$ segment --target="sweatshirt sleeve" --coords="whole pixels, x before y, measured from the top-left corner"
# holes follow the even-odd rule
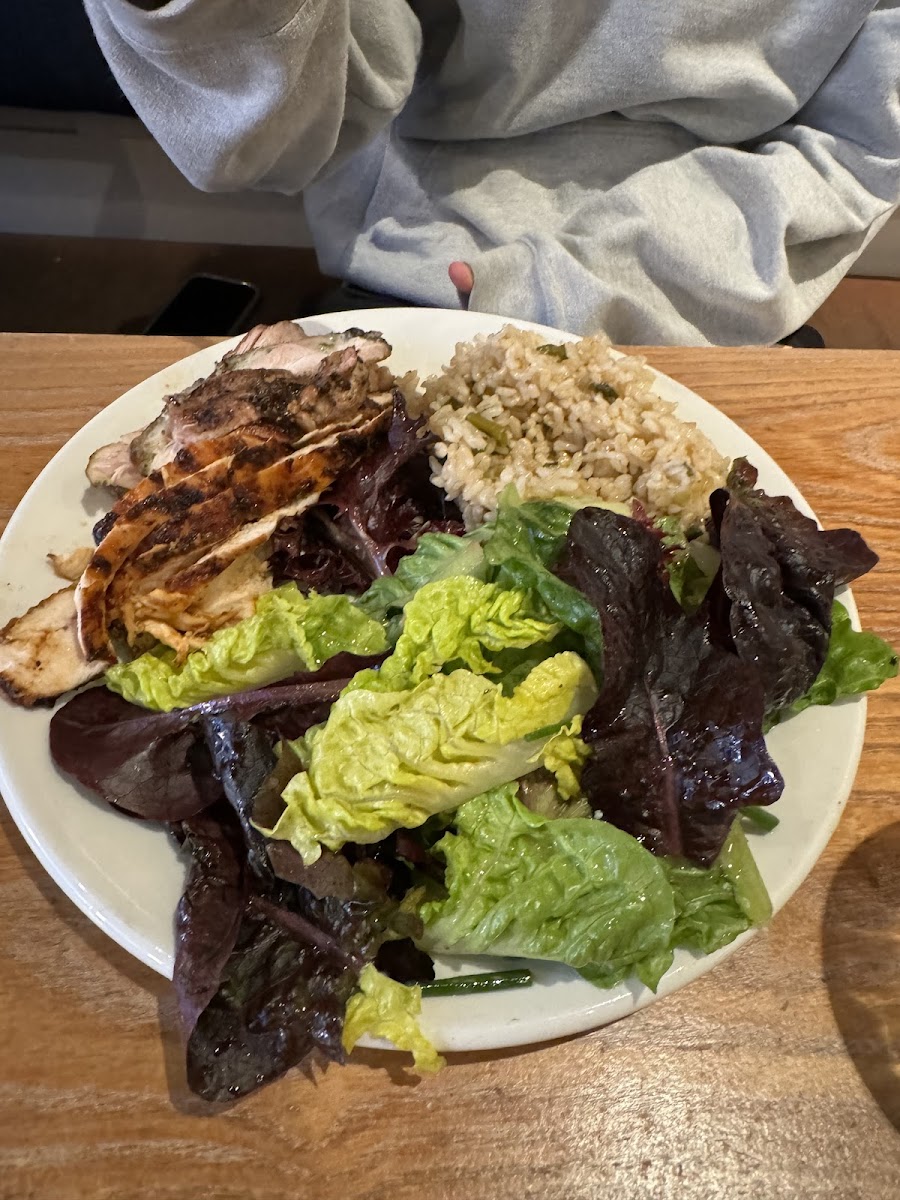
[[[413,86],[421,45],[420,27],[406,0],[174,0],[150,11],[124,0],[84,0],[96,36],[116,78],[142,120],[182,173],[197,187],[212,192],[256,187],[289,193],[298,192],[330,165],[339,163],[385,128],[402,108]]]
[[[487,250],[472,261],[476,282],[470,306],[589,333],[604,328],[616,340],[629,343],[733,344],[774,343],[804,323],[827,296],[900,201],[900,0],[885,0],[871,14],[823,84],[792,122],[744,148],[706,144],[637,172],[617,186],[583,197],[560,229],[530,232]]]

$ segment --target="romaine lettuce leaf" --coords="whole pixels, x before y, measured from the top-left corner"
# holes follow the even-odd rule
[[[671,962],[671,942],[676,914],[673,893],[664,865],[629,835],[596,819],[548,819],[525,808],[516,797],[516,786],[507,785],[470,801],[456,812],[455,832],[446,834],[434,849],[445,858],[447,899],[425,901],[419,910],[425,926],[419,945],[434,953],[507,955],[568,963],[606,987],[634,973],[653,989]]]
[[[602,679],[602,656],[603,644],[601,624],[596,610],[585,596],[575,588],[557,577],[536,561],[520,557],[504,560],[493,573],[493,578],[498,586],[517,590],[530,595],[534,609],[548,620],[556,621],[576,636],[572,646],[589,664],[598,682]]]
[[[131,662],[115,665],[106,673],[106,685],[132,703],[160,711],[186,707],[216,697],[267,684],[304,670],[316,670],[328,659],[341,652],[363,655],[377,654],[387,648],[384,628],[343,595],[303,595],[292,582],[259,597],[254,616],[213,634],[205,646],[191,653],[179,667],[172,652],[146,653]]]
[[[360,974],[359,989],[347,1003],[342,1040],[345,1051],[349,1053],[364,1035],[383,1038],[393,1043],[398,1049],[411,1051],[414,1057],[414,1069],[422,1074],[435,1073],[447,1064],[422,1032],[419,1023],[421,1008],[421,988],[417,986],[406,986],[391,979],[377,970],[372,964],[367,964]]]
[[[377,580],[359,602],[367,613],[382,621],[401,610],[425,584],[457,576],[466,576],[528,594],[533,615],[558,624],[575,635],[555,649],[573,649],[587,659],[598,679],[602,642],[597,613],[578,591],[554,576],[549,569],[563,547],[570,522],[576,509],[589,505],[626,511],[629,507],[574,499],[522,502],[511,484],[503,493],[495,520],[462,537],[432,533],[421,537],[415,553],[400,561],[395,575]],[[529,667],[537,660],[532,654]]]
[[[835,601],[832,611],[832,626],[825,663],[810,689],[792,704],[778,714],[773,724],[815,705],[828,705],[843,697],[854,696],[879,687],[886,679],[896,677],[898,673],[898,656],[889,644],[871,632],[853,630],[849,615],[843,605]]]
[[[590,752],[589,746],[579,737],[584,719],[579,715],[568,724],[553,730],[539,731],[550,736],[543,749],[541,757],[542,765],[555,776],[557,790],[561,798],[568,801],[575,799],[580,793],[581,770]]]
[[[496,519],[487,528],[485,543],[490,546],[487,556],[489,562],[501,563],[507,559],[523,556],[535,560],[549,568],[563,551],[570,523],[576,511],[589,507],[605,509],[623,515],[631,515],[632,504],[609,502],[589,497],[562,497],[552,500],[522,501],[514,485],[507,485],[500,497]]]
[[[510,485],[501,494],[495,521],[489,526],[485,541],[487,562],[498,564],[510,558],[523,557],[534,560],[544,566],[550,565],[561,553],[575,509],[571,506],[557,501],[522,501],[514,486]]]
[[[576,505],[553,501],[520,502],[515,489],[510,487],[502,495],[495,524],[487,529],[484,544],[484,555],[488,568],[488,579],[504,588],[516,589],[530,595],[535,611],[569,629],[576,637],[575,647],[591,667],[598,681],[601,677],[602,635],[598,614],[587,598],[576,589],[554,575],[550,570],[564,547]]]
[[[749,928],[766,924],[772,917],[771,902],[739,820],[736,820],[719,856],[709,869],[700,868],[684,860],[670,859],[663,860],[675,897],[676,917],[672,944],[708,954],[729,943]]]
[[[424,584],[404,608],[403,630],[391,655],[378,670],[361,673],[350,687],[382,691],[397,691],[415,686],[447,665],[466,668],[477,674],[500,674],[502,669],[492,662],[490,656],[511,649],[523,649],[549,641],[559,632],[559,626],[536,617],[527,593],[504,589],[469,576],[457,576]]]
[[[348,841],[367,844],[381,840],[398,827],[417,828],[435,813],[449,811],[489,789],[515,779],[533,770],[552,734],[540,731],[568,722],[591,707],[597,691],[590,670],[578,656],[568,651],[540,663],[509,697],[500,685],[464,669],[430,677],[411,690],[384,692],[356,688],[346,690],[332,708],[328,722],[306,734],[303,756],[310,766],[291,780],[283,793],[286,809],[269,835],[290,841],[308,864],[320,856],[322,844],[335,851]]]
[[[417,943],[431,953],[493,954],[567,962],[597,986],[610,987],[633,973],[653,990],[672,962],[672,950],[680,945],[706,954],[720,948],[752,926],[764,925],[771,917],[771,903],[740,825],[736,820],[720,855],[709,870],[684,861],[654,857],[629,835],[600,820],[550,818],[527,809],[517,798],[515,785],[506,785],[464,804],[456,814],[454,831],[446,834],[433,849],[446,860],[446,898],[423,900],[418,911],[425,928]]]
[[[420,588],[431,582],[459,575],[485,578],[484,554],[478,539],[442,533],[421,535],[415,552],[401,559],[394,574],[376,579],[358,601],[361,608],[376,620],[384,620],[390,612],[402,610]]]

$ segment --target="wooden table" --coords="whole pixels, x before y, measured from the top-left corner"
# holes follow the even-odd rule
[[[788,1197],[895,1198],[900,1189],[900,688],[891,683],[871,700],[867,743],[856,787],[842,824],[812,875],[770,929],[709,976],[635,1016],[593,1034],[521,1051],[456,1056],[443,1074],[412,1087],[398,1080],[393,1055],[357,1052],[350,1065],[308,1079],[296,1073],[224,1115],[209,1119],[183,1089],[167,985],[96,930],[42,873],[4,812],[0,856],[0,1097],[0,1197],[82,1200],[278,1200],[289,1196],[312,1200],[587,1200],[594,1197],[760,1200]],[[900,353],[676,350],[649,351],[649,359],[720,406],[776,457],[828,525],[855,525],[882,556],[881,566],[855,588],[865,624],[900,646]],[[204,343],[189,340],[59,336],[0,337],[0,523],[6,521],[30,480],[71,433],[127,387]]]

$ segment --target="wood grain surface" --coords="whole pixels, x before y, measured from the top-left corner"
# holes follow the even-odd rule
[[[871,699],[866,749],[847,813],[817,868],[769,929],[712,974],[649,1009],[594,1034],[520,1051],[458,1055],[438,1078],[411,1083],[390,1054],[358,1052],[344,1069],[290,1077],[225,1113],[211,1114],[185,1092],[167,984],[128,957],[88,922],[43,874],[4,812],[0,859],[0,1197],[21,1200],[274,1200],[297,1196],[315,1200],[543,1200],[821,1197],[878,1200],[900,1196],[900,688],[892,683]],[[882,556],[881,566],[855,588],[864,623],[900,645],[900,353],[672,349],[647,351],[652,363],[698,391],[743,425],[789,472],[827,525],[854,524]],[[69,435],[128,386],[204,344],[198,340],[59,336],[0,337],[0,524],[6,521],[31,479]]]

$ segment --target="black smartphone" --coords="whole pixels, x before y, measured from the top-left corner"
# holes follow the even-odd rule
[[[143,333],[149,335],[224,335],[245,331],[251,313],[259,300],[259,289],[247,282],[209,274],[198,274],[189,278],[177,293],[145,327]]]

